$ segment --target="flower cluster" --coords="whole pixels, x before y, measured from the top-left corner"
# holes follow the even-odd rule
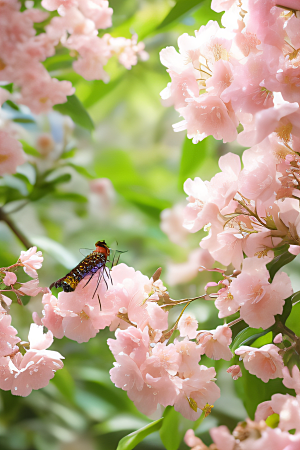
[[[296,397],[289,395],[276,394],[272,396],[272,400],[261,403],[258,407],[255,416],[255,421],[248,420],[245,422],[238,424],[231,434],[226,426],[222,426],[209,430],[214,444],[208,447],[195,435],[193,430],[188,430],[185,436],[185,443],[194,450],[233,450],[237,449],[244,450],[263,450],[267,449],[278,450],[298,450],[300,446],[300,374],[298,369],[295,365],[291,375],[286,367],[283,371],[283,383],[287,387],[296,391]],[[275,428],[267,426],[266,419],[273,414],[278,414],[278,423]],[[288,433],[290,430],[294,430],[293,434]]]
[[[167,67],[172,81],[160,94],[166,106],[172,105],[185,120],[173,126],[175,131],[187,130],[187,135],[196,143],[209,135],[228,143],[238,138],[239,144],[250,146],[261,143],[269,134],[274,133],[283,144],[297,145],[299,137],[300,100],[299,87],[300,78],[299,61],[299,19],[294,8],[298,8],[290,2],[285,2],[286,8],[272,0],[261,2],[256,0],[234,1],[212,1],[212,9],[218,12],[225,11],[221,21],[225,28],[220,28],[217,22],[210,21],[195,32],[195,37],[184,34],[178,38],[179,53],[171,46],[161,51],[161,63]],[[239,123],[243,125],[243,130],[238,136],[237,129]]]
[[[8,311],[13,299],[2,293],[12,293],[16,296],[18,303],[22,304],[21,297],[25,295],[34,296],[41,292],[47,292],[48,288],[38,287],[39,283],[37,269],[41,268],[43,260],[42,254],[35,246],[26,251],[22,251],[17,263],[9,267],[0,269],[0,284],[4,284],[5,288],[0,290],[0,300],[0,388],[4,390],[11,390],[13,395],[28,396],[33,389],[39,389],[46,386],[51,378],[53,378],[55,371],[63,367],[62,356],[58,352],[46,350],[53,343],[53,333],[50,331],[43,335],[43,327],[35,324],[31,324],[27,342],[21,340],[17,335],[17,330],[11,324],[12,318]],[[18,267],[23,267],[24,271],[33,279],[27,282],[23,283],[18,282],[15,271]]]
[[[102,0],[85,1],[43,0],[41,5],[48,11],[57,11],[57,13],[45,27],[45,32],[37,35],[34,28],[34,22],[44,22],[49,16],[48,12],[33,8],[20,12],[21,5],[18,0],[1,2],[0,11],[1,38],[0,67],[0,82],[13,82],[16,87],[20,88],[20,92],[14,95],[14,100],[29,107],[33,113],[47,112],[56,104],[66,102],[68,96],[73,94],[75,90],[69,81],[62,81],[52,78],[41,62],[55,54],[55,48],[59,43],[71,51],[71,55],[77,58],[73,64],[74,70],[88,80],[101,79],[108,82],[108,76],[102,68],[113,55],[117,55],[121,63],[128,69],[137,63],[138,56],[142,59],[148,59],[142,43],[138,43],[135,34],[131,39],[119,38],[113,38],[107,34],[102,37],[98,37],[98,29],[105,29],[112,25],[111,18],[113,11],[108,5],[108,1]]]
[[[178,304],[187,304],[191,301],[177,301],[171,300],[165,287],[159,278],[161,270],[157,270],[151,279],[123,263],[112,268],[109,276],[106,270],[98,272],[88,284],[84,278],[73,292],[60,292],[57,298],[49,292],[43,295],[44,310],[42,319],[34,314],[35,322],[39,325],[44,325],[58,338],[65,336],[78,342],[86,342],[107,326],[116,331],[116,339],[109,339],[108,344],[116,360],[115,366],[110,372],[112,381],[119,387],[126,391],[129,397],[142,412],[148,415],[154,413],[159,405],[172,405],[186,417],[194,420],[200,416],[201,410],[208,404],[214,403],[219,396],[219,389],[215,384],[215,369],[199,365],[201,355],[206,354],[209,358],[230,360],[232,356],[229,346],[231,342],[232,331],[226,324],[210,331],[204,330],[198,331],[198,321],[188,314],[181,314],[173,327],[169,329],[168,320],[168,310]],[[173,342],[168,342],[177,328],[181,336]],[[103,278],[98,286],[99,273]]]

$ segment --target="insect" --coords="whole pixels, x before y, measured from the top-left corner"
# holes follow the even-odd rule
[[[97,241],[95,244],[95,250],[84,258],[79,264],[66,275],[58,280],[54,282],[50,285],[50,290],[53,286],[57,288],[61,286],[64,292],[71,292],[75,290],[80,281],[88,275],[90,275],[90,277],[85,285],[86,286],[90,281],[95,274],[99,271],[97,286],[94,293],[93,298],[97,290],[101,280],[103,278],[107,287],[107,282],[104,276],[104,272],[111,279],[110,275],[109,270],[106,265],[111,251],[104,240],[102,241]],[[113,257],[112,266],[118,263],[119,255],[115,263]],[[121,253],[120,251],[115,251]]]

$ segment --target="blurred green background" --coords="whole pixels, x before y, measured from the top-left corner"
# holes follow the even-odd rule
[[[71,80],[81,103],[58,106],[56,111],[46,116],[32,117],[26,110],[16,111],[5,104],[2,113],[13,120],[23,141],[29,160],[15,176],[4,176],[0,181],[0,198],[5,210],[29,241],[43,251],[44,263],[39,273],[41,285],[46,286],[63,275],[83,258],[78,249],[86,247],[92,249],[97,239],[105,239],[110,246],[126,251],[120,260],[150,277],[160,265],[163,270],[161,278],[165,280],[168,264],[186,262],[190,251],[197,248],[202,234],[190,235],[179,245],[170,241],[160,228],[160,211],[186,200],[182,186],[185,179],[196,175],[208,180],[218,170],[217,159],[227,151],[241,152],[239,148],[208,138],[196,146],[185,138],[185,133],[173,133],[172,124],[181,120],[174,109],[162,107],[159,94],[171,79],[159,59],[159,51],[166,46],[177,46],[177,38],[185,32],[191,35],[209,20],[220,20],[220,15],[210,10],[210,1],[128,0],[111,0],[110,5],[114,11],[111,35],[130,37],[131,33],[137,33],[140,40],[144,41],[150,58],[127,71],[114,60],[106,66],[112,80],[107,85],[101,81],[87,82],[72,70],[70,57],[65,49],[59,47],[56,55],[44,62],[53,77]],[[114,450],[123,436],[150,423],[151,419],[140,414],[124,392],[114,386],[108,375],[114,360],[105,341],[113,334],[105,330],[87,343],[81,345],[67,339],[56,340],[51,349],[61,352],[65,359],[65,368],[57,372],[49,386],[24,398],[15,397],[9,392],[0,391],[0,448],[4,450]],[[215,365],[222,394],[209,417],[205,419],[196,432],[206,443],[210,443],[208,429],[223,423],[231,429],[247,415],[230,376],[225,373],[229,363],[211,361],[204,357],[203,364]],[[24,247],[4,222],[0,222],[0,267],[14,264]],[[22,339],[26,339],[33,311],[42,311],[41,297],[36,297],[23,310],[18,304],[12,304],[13,323]],[[202,294],[204,285],[214,276],[200,274],[189,283],[168,287],[171,297],[175,299],[191,297]],[[202,329],[211,329],[222,323],[213,304],[199,301],[190,306]],[[109,200],[90,190],[91,180],[104,177],[111,180],[115,192]],[[138,445],[137,449],[165,449],[157,431]],[[168,411],[169,426],[180,430],[181,434],[192,425],[172,411]],[[40,135],[47,133],[52,136],[55,144],[52,150],[41,155],[38,146]],[[57,111],[72,115],[75,125]],[[179,449],[187,449],[186,445],[181,443]],[[171,313],[171,321],[179,313]],[[28,120],[19,124],[22,117]],[[178,447],[171,443],[169,449]]]

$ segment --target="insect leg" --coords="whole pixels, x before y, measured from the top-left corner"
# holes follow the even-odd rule
[[[97,294],[100,308],[100,312],[102,310],[100,296],[99,298],[99,294]]]
[[[94,298],[95,295],[100,283],[103,276],[103,271],[104,273],[105,267],[102,271],[101,268],[102,270],[102,266],[99,270],[100,270],[98,278],[97,285],[92,298]]]

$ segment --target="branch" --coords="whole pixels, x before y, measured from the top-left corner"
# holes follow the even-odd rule
[[[6,214],[0,206],[0,220],[5,222],[10,229],[22,243],[26,249],[27,249],[33,246],[31,244],[30,242],[25,236],[14,223],[9,216]]]

